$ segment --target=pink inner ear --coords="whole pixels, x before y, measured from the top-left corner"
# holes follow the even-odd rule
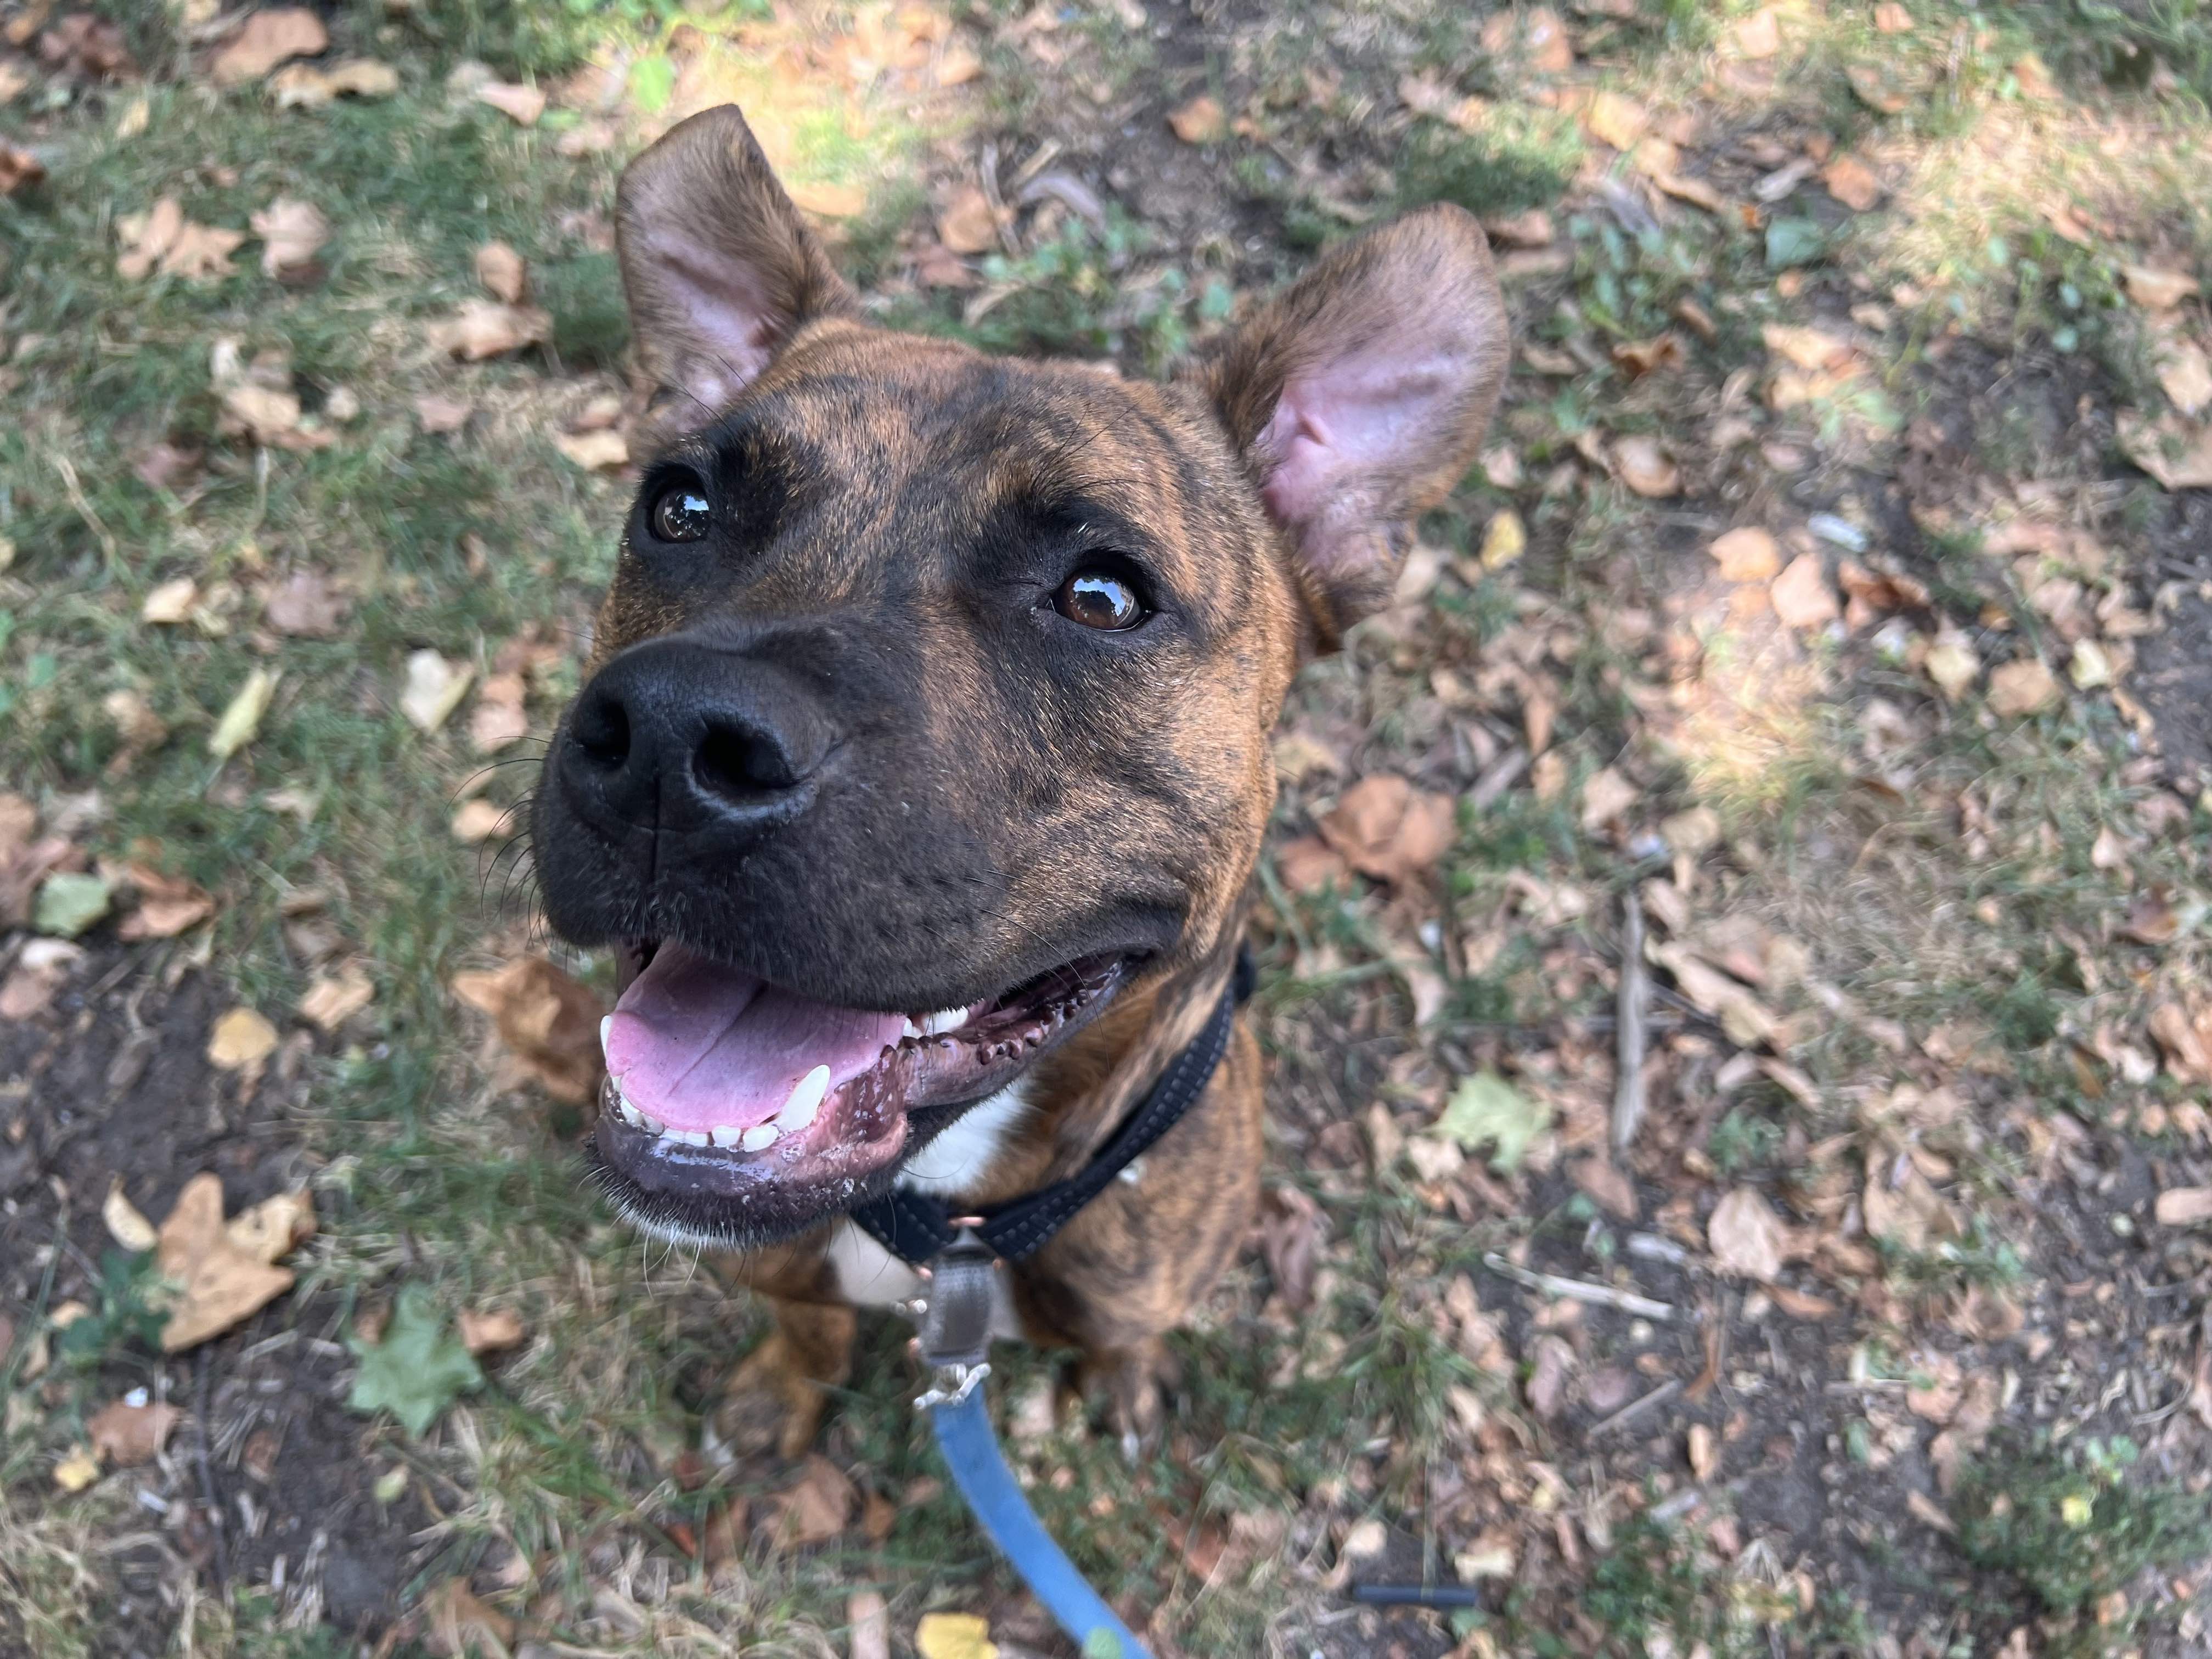
[[[684,389],[708,406],[720,409],[768,367],[777,344],[779,324],[767,287],[757,270],[732,261],[727,252],[678,231],[656,231],[650,239],[646,252],[655,264],[662,295],[680,308]]]
[[[1384,484],[1420,469],[1421,423],[1443,419],[1463,387],[1467,365],[1446,353],[1391,349],[1381,343],[1300,371],[1287,381],[1257,448],[1272,464],[1261,493],[1274,519],[1296,536],[1310,562],[1322,574],[1333,574],[1351,560],[1372,556],[1380,524],[1370,521],[1388,494]]]

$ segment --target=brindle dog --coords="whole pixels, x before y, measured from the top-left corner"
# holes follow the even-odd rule
[[[1216,1007],[1231,970],[1275,787],[1269,735],[1295,670],[1389,594],[1416,517],[1464,473],[1492,411],[1506,363],[1506,324],[1482,230],[1459,210],[1431,206],[1337,247],[1174,384],[1132,383],[1080,365],[1007,361],[872,325],[780,186],[737,109],[687,119],[630,165],[619,188],[619,255],[641,365],[655,384],[647,466],[597,629],[590,676],[547,756],[532,834],[550,921],[579,945],[620,947],[629,982],[604,1031],[611,1077],[592,1157],[620,1208],[650,1233],[742,1254],[738,1270],[774,1310],[776,1331],[738,1370],[715,1424],[726,1443],[799,1454],[849,1364],[856,1306],[910,1297],[918,1281],[844,1215],[900,1182],[966,1206],[1005,1200],[1079,1170]],[[1206,1291],[1248,1231],[1261,1164],[1261,1062],[1244,1024],[1200,1102],[1135,1168],[1011,1275],[1004,1333],[1077,1347],[1128,1447],[1158,1432],[1169,1333]]]

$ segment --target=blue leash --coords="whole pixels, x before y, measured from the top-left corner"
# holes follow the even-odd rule
[[[927,1408],[936,1437],[956,1485],[980,1526],[1088,1659],[1152,1659],[1149,1652],[1085,1579],[1043,1528],[1003,1458],[979,1387],[958,1399]]]

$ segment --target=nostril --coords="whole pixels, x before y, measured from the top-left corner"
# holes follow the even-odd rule
[[[579,708],[573,727],[573,740],[588,760],[608,770],[620,769],[628,761],[631,747],[631,731],[627,710],[619,700],[609,697],[592,699]]]
[[[799,776],[781,744],[766,734],[738,726],[720,724],[710,726],[698,744],[694,759],[695,777],[702,789],[727,797],[750,798],[765,792],[789,789],[799,782]]]

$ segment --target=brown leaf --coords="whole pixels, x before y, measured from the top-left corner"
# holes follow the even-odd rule
[[[1186,143],[1198,145],[1213,143],[1224,137],[1227,129],[1225,114],[1220,103],[1210,95],[1200,94],[1173,111],[1168,117],[1168,124],[1178,139]]]
[[[459,1330],[464,1346],[472,1356],[505,1352],[519,1346],[526,1340],[526,1328],[520,1313],[511,1308],[482,1311],[462,1310],[458,1319]]]
[[[300,1017],[325,1033],[333,1034],[372,1004],[375,994],[374,983],[359,964],[348,963],[333,973],[317,975],[300,1000],[296,1011]]]
[[[1317,836],[1302,836],[1283,843],[1275,849],[1275,870],[1286,889],[1297,895],[1306,896],[1320,892],[1333,883],[1340,889],[1347,887],[1352,869],[1341,854]]]
[[[521,675],[514,673],[495,674],[484,680],[469,723],[471,750],[478,755],[489,755],[526,737],[529,730],[527,713],[525,706],[526,685]]]
[[[2197,293],[2200,286],[2195,277],[2186,273],[2140,264],[2128,264],[2122,268],[2123,283],[2130,297],[2146,308],[2155,311],[2171,309]]]
[[[2177,410],[2185,416],[2199,416],[2212,401],[2212,358],[2194,341],[2184,340],[2166,344],[2156,353],[2156,372],[2162,388]]]
[[[856,1491],[849,1478],[830,1461],[817,1454],[807,1457],[799,1480],[783,1495],[783,1512],[776,1536],[779,1544],[805,1546],[827,1541],[843,1533],[855,1501]]]
[[[2212,1220],[2212,1187],[2170,1188],[2158,1194],[2154,1208],[2156,1219],[2160,1224],[2173,1227],[2192,1226]]]
[[[969,185],[959,192],[938,219],[938,234],[942,246],[957,255],[980,254],[997,246],[1001,221],[981,189]]]
[[[1769,597],[1778,617],[1787,627],[1806,630],[1823,626],[1838,617],[1842,612],[1834,590],[1831,587],[1820,555],[1808,552],[1794,560],[1769,586]]]
[[[1583,124],[1593,137],[1620,151],[1632,151],[1650,128],[1650,113],[1641,104],[1608,89],[1598,91],[1583,113]]]
[[[268,83],[278,108],[319,108],[340,96],[377,98],[391,96],[399,89],[398,72],[391,65],[375,59],[356,58],[339,61],[326,70],[308,64],[291,64],[272,76]]]
[[[787,183],[787,192],[793,203],[804,210],[824,218],[839,219],[856,217],[866,210],[867,192],[860,185],[840,183],[817,182],[814,183]]]
[[[1321,1244],[1326,1232],[1326,1221],[1317,1204],[1302,1190],[1284,1183],[1266,1188],[1258,1226],[1261,1251],[1279,1294],[1291,1311],[1302,1311],[1311,1305]]]
[[[2170,413],[2151,421],[2138,415],[2123,415],[2118,425],[2120,447],[2129,459],[2169,491],[2188,489],[2212,489],[2212,422],[2195,422]]]
[[[629,456],[626,440],[619,432],[606,428],[576,434],[556,433],[551,435],[554,447],[574,465],[586,471],[617,469],[628,464]]]
[[[118,927],[118,937],[133,941],[175,937],[213,917],[217,906],[212,895],[189,879],[167,876],[142,865],[127,865],[120,872],[138,891],[138,904]]]
[[[423,1597],[417,1612],[425,1623],[422,1643],[428,1650],[446,1659],[468,1659],[468,1656],[508,1654],[516,1636],[515,1620],[475,1596],[465,1577],[454,1577],[436,1586]]]
[[[1484,50],[1493,57],[1519,55],[1527,68],[1542,75],[1561,75],[1572,69],[1575,59],[1573,46],[1562,19],[1550,7],[1534,7],[1522,12],[1504,7],[1492,13],[1482,29],[1480,39]]]
[[[164,1352],[179,1352],[234,1327],[290,1287],[295,1279],[291,1271],[270,1266],[233,1245],[224,1230],[221,1182],[214,1175],[203,1173],[188,1181],[161,1231],[155,1267],[163,1279],[184,1287],[160,1336]]]
[[[1779,52],[1782,43],[1778,20],[1775,7],[1763,7],[1737,21],[1728,33],[1737,52],[1745,58],[1757,60],[1772,58]]]
[[[426,395],[415,398],[414,404],[419,424],[425,434],[441,434],[459,430],[466,423],[473,411],[473,406],[467,402],[435,395]]]
[[[1585,832],[1595,834],[1628,812],[1641,798],[1640,789],[1617,769],[1607,766],[1591,776],[1583,787],[1580,819]]]
[[[915,279],[927,288],[962,290],[975,288],[981,279],[955,253],[940,243],[932,242],[915,250]]]
[[[1832,197],[1857,212],[1866,212],[1878,204],[1883,193],[1877,177],[1862,160],[1846,152],[1833,158],[1821,172],[1822,180]]]
[[[497,110],[521,126],[534,126],[543,113],[547,101],[547,95],[541,88],[526,85],[495,82],[478,88],[474,94],[477,100]]]
[[[1335,808],[1318,823],[1322,838],[1356,871],[1395,884],[1432,867],[1456,838],[1456,811],[1452,798],[1416,789],[1404,778],[1394,774],[1376,774],[1361,780],[1343,792]]]
[[[1707,550],[1717,562],[1721,579],[1732,582],[1770,582],[1781,569],[1778,544],[1771,532],[1756,526],[1742,526],[1723,534],[1709,544]]]
[[[459,1000],[491,1017],[499,1038],[523,1075],[539,1083],[556,1099],[581,1105],[594,1097],[604,1070],[598,1024],[606,1010],[599,996],[542,957],[523,957],[495,971],[459,974],[452,986]]]
[[[1694,1477],[1700,1482],[1709,1481],[1718,1470],[1720,1460],[1717,1437],[1708,1425],[1698,1424],[1691,1425],[1687,1434],[1686,1455]]]
[[[1680,368],[1686,355],[1680,338],[1669,331],[1648,340],[1622,343],[1612,347],[1611,356],[1632,381],[1655,371]]]
[[[2209,1004],[2193,1018],[2179,1004],[2168,1002],[2155,1009],[2148,1019],[2148,1030],[2167,1058],[2168,1066],[2177,1077],[2189,1081],[2212,1082],[2212,1004]]]
[[[155,272],[195,282],[231,274],[230,257],[246,239],[244,233],[201,225],[186,220],[175,197],[162,198],[148,212],[122,216],[115,222],[121,249],[115,269],[125,280],[139,280]]]
[[[1605,1158],[1593,1157],[1577,1161],[1568,1171],[1573,1184],[1609,1214],[1622,1221],[1634,1221],[1640,1213],[1634,1187],[1629,1176]]]
[[[264,620],[274,632],[293,637],[335,638],[350,606],[350,597],[337,587],[328,574],[313,567],[299,567],[264,592],[263,605]]]
[[[266,1060],[277,1047],[278,1035],[275,1028],[264,1017],[248,1006],[234,1007],[216,1021],[211,1030],[206,1053],[209,1062],[222,1070],[242,1070]]]
[[[504,241],[494,240],[479,246],[474,256],[474,269],[478,280],[495,299],[511,306],[522,304],[528,294],[527,268],[521,254]]]
[[[1832,1316],[1837,1311],[1836,1305],[1824,1297],[1799,1291],[1778,1284],[1771,1284],[1766,1288],[1766,1294],[1782,1311],[1792,1318],[1808,1321],[1820,1321]]]
[[[1881,0],[1874,9],[1874,24],[1878,32],[1885,33],[1899,33],[1912,32],[1915,21],[1907,8],[1898,0]]]
[[[1762,327],[1762,338],[1768,349],[1800,368],[1810,372],[1838,369],[1852,362],[1857,355],[1850,342],[1819,328],[1769,323]]]
[[[46,168],[35,155],[13,143],[0,139],[0,197],[14,196],[19,191],[40,182],[47,176]]]
[[[1861,62],[1846,66],[1845,76],[1855,94],[1869,107],[1882,114],[1899,114],[1908,107],[1911,100],[1911,93],[1896,77],[1893,69],[1887,64]]]
[[[2049,669],[2037,658],[2019,659],[1994,669],[1990,674],[1987,705],[2000,718],[2020,718],[2037,714],[2055,705],[2059,698],[2058,686]]]
[[[1786,1233],[1783,1224],[1762,1194],[1747,1187],[1736,1188],[1721,1200],[1708,1223],[1708,1244],[1719,1267],[1724,1272],[1763,1282],[1772,1281],[1781,1268]]]
[[[479,843],[499,833],[507,823],[512,810],[477,797],[465,802],[452,820],[451,830],[454,839],[466,846]]]
[[[1526,1395],[1531,1411],[1540,1419],[1548,1420],[1557,1416],[1564,1402],[1566,1383],[1575,1364],[1573,1350],[1559,1335],[1547,1334],[1537,1338],[1533,1347],[1531,1373],[1525,1384]]]
[[[93,1454],[116,1468],[132,1468],[149,1462],[160,1453],[183,1413],[179,1407],[164,1402],[134,1405],[118,1399],[86,1420],[85,1425]]]
[[[272,1195],[228,1220],[223,1234],[229,1247],[265,1265],[272,1265],[316,1233],[318,1224],[311,1194],[305,1188]]]
[[[513,306],[489,301],[473,300],[464,302],[452,319],[430,325],[426,335],[433,349],[468,361],[479,361],[539,343],[550,337],[551,315],[538,307]]]
[[[1682,481],[1680,470],[1655,438],[1640,434],[1616,439],[1612,448],[1612,465],[1623,483],[1638,495],[1654,499],[1669,498],[1680,494]]]
[[[230,86],[257,79],[290,58],[319,55],[328,47],[328,33],[315,12],[303,6],[264,9],[249,15],[241,29],[215,55],[210,64],[210,75],[217,86]]]
[[[312,266],[315,255],[329,240],[331,228],[323,213],[311,203],[290,197],[279,197],[250,217],[251,227],[264,243],[261,264],[264,275],[275,278]]]

